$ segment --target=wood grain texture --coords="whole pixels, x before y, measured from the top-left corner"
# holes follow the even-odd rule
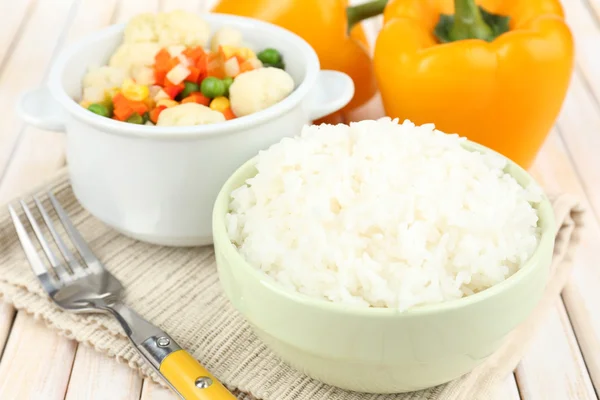
[[[563,2],[566,14],[566,19],[574,35],[578,68],[589,83],[597,99],[600,99],[600,51],[598,51],[598,44],[600,41],[600,12],[600,0],[569,0]]]
[[[114,22],[117,23],[123,23],[127,22],[130,18],[140,13],[147,12],[155,12],[159,10],[159,0],[129,0],[125,1],[119,1],[117,11],[115,15]]]
[[[561,301],[557,299],[556,307],[551,310],[545,323],[539,329],[535,338],[516,371],[516,377],[523,400],[551,399],[572,400],[593,400],[597,398],[574,337],[568,317]]]
[[[591,214],[583,231],[581,243],[575,255],[573,273],[563,292],[563,299],[590,374],[597,390],[600,388],[600,325],[600,270],[600,251],[600,223]],[[589,210],[591,207],[584,190],[575,170],[559,133],[555,130],[550,135],[538,157],[531,172],[541,185],[549,192],[568,192],[579,196],[583,206]],[[566,130],[562,135],[568,135],[570,131]]]
[[[16,2],[11,0],[0,0],[0,14],[3,18],[2,27],[0,30],[0,66],[2,66],[14,45],[17,40],[19,31],[26,23],[27,17],[31,12],[33,0],[24,0]]]
[[[506,377],[504,381],[496,387],[495,391],[490,398],[484,400],[521,400],[515,377],[512,373]]]
[[[558,120],[558,127],[575,169],[582,182],[584,190],[596,215],[600,216],[600,158],[598,154],[600,147],[600,116],[598,104],[579,73],[573,76],[571,88],[563,106],[563,111]],[[600,56],[600,37],[599,35],[598,48],[598,53]],[[596,74],[600,77],[600,68]]]
[[[126,365],[118,363],[86,346],[80,344],[78,347],[65,400],[127,400],[139,398],[142,384],[142,379],[138,374]]]
[[[63,45],[68,45],[78,40],[82,37],[109,25],[113,22],[117,9],[118,0],[104,0],[100,1],[94,0],[80,0],[77,10],[65,36],[65,40]]]
[[[178,396],[176,395],[170,390],[160,386],[157,384],[149,380],[145,380],[143,386],[141,395],[140,400],[178,400]]]
[[[54,332],[48,329],[40,322],[36,321],[30,316],[20,312],[17,316],[0,365],[0,399],[15,400],[28,399],[63,400],[67,388],[76,347],[76,343],[59,336]],[[40,354],[40,349],[44,349],[44,353]]]
[[[21,95],[24,90],[30,89],[41,84],[43,78],[47,71],[56,48],[71,18],[71,8],[74,4],[73,0],[38,1],[37,2],[28,21],[16,43],[16,46],[5,66],[0,77],[0,109],[12,111],[5,113],[0,121],[0,174],[3,172],[13,152],[24,125],[14,111],[15,102]],[[54,15],[50,19],[49,15]]]
[[[8,304],[0,302],[0,355],[2,354],[6,344],[10,331],[13,326],[13,322],[15,317],[16,312],[14,308]],[[2,359],[0,356],[0,363]]]

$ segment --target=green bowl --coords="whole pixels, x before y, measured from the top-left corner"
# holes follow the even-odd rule
[[[469,372],[499,348],[510,332],[528,317],[542,296],[549,273],[556,229],[552,206],[546,197],[537,207],[541,237],[539,245],[533,255],[520,270],[506,280],[477,294],[439,304],[417,307],[404,312],[385,308],[358,308],[314,298],[284,288],[268,275],[248,264],[230,241],[226,230],[225,216],[228,211],[230,193],[256,174],[255,164],[256,160],[252,159],[239,168],[228,180],[220,191],[213,210],[213,231],[215,252],[220,280],[226,296],[250,324],[258,337],[283,360],[298,370],[322,382],[348,390],[373,393],[397,393],[423,389],[451,381]],[[510,160],[506,170],[522,185],[527,185],[534,178]],[[465,147],[473,151],[494,152],[473,142],[466,142]]]

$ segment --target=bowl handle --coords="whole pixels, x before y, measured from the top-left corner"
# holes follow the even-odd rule
[[[60,106],[53,97],[47,87],[43,86],[25,92],[20,98],[17,103],[17,114],[27,123],[41,129],[59,132],[65,132],[64,116],[63,111]]]
[[[339,110],[348,104],[354,95],[354,84],[352,80],[347,74],[332,70],[320,70],[312,95],[311,102],[309,109],[309,119],[316,120]]]

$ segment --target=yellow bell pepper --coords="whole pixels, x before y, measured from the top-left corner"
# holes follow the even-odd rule
[[[353,79],[355,86],[355,96],[345,109],[350,110],[363,104],[373,97],[376,92],[375,79],[373,73],[372,61],[369,55],[366,37],[361,25],[353,25],[358,21],[373,14],[373,7],[365,6],[348,7],[348,0],[219,0],[212,9],[213,12],[239,15],[267,21],[290,30],[305,39],[316,51],[323,69],[333,69],[347,73]],[[376,1],[381,4],[381,0]]]
[[[384,11],[384,26],[377,39],[374,59],[376,76],[387,115],[402,119],[409,119],[418,124],[433,122],[442,131],[459,134],[498,151],[526,168],[530,166],[556,119],[566,94],[573,68],[574,55],[572,34],[565,22],[562,8],[558,0],[484,0],[476,2],[469,0],[429,0],[390,0]]]

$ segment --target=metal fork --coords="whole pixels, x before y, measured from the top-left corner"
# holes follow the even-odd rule
[[[150,323],[119,301],[124,287],[104,266],[91,250],[86,242],[71,222],[66,212],[52,193],[48,193],[49,200],[71,242],[81,257],[75,256],[57,230],[48,211],[38,197],[34,197],[34,201],[52,238],[48,240],[29,207],[25,201],[20,200],[21,207],[49,263],[43,261],[29,235],[16,210],[9,204],[9,211],[25,254],[36,276],[51,299],[62,309],[78,313],[99,313],[110,314],[117,319],[137,351],[145,358],[156,372],[161,375],[173,390],[183,399],[212,400],[237,399],[222,384],[166,333]],[[61,254],[56,254],[52,247],[52,240]]]

